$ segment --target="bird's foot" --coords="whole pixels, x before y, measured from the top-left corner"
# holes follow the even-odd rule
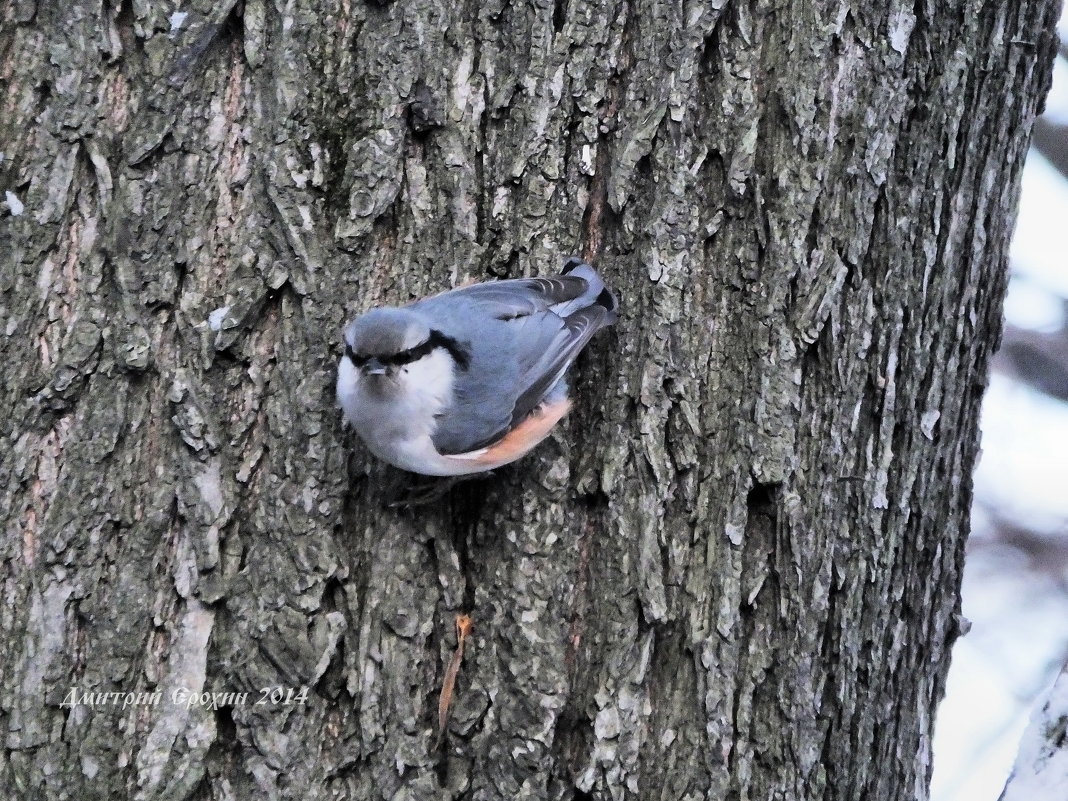
[[[417,480],[400,492],[387,506],[394,509],[405,509],[428,505],[441,499],[454,487],[469,480],[485,478],[492,475],[492,470],[473,474],[443,477],[430,477],[421,481]]]

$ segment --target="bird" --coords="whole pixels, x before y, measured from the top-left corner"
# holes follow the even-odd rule
[[[566,375],[576,357],[598,331],[617,322],[618,300],[594,269],[578,257],[571,257],[557,276],[488,281],[455,288],[399,307],[377,307],[348,322],[343,333],[344,353],[339,362],[336,393],[343,415],[372,454],[399,469],[427,476],[466,476],[492,470],[521,458],[543,440],[570,409]]]

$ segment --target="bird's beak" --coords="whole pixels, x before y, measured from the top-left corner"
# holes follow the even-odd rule
[[[376,358],[371,357],[362,368],[365,375],[384,375],[387,371],[387,367],[380,361]]]

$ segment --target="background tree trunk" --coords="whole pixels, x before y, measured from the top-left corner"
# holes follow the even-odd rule
[[[1065,746],[1068,733],[1068,665],[1060,673],[1045,697],[1041,707],[1035,710],[1021,741],[1015,764],[999,801],[1060,801],[1068,784],[1068,750]]]
[[[980,396],[995,342],[1019,172],[1055,50],[1056,1],[908,3],[485,2],[400,1],[164,3],[5,0],[0,48],[3,226],[2,603],[0,611],[0,781],[5,797],[191,799],[443,798],[897,799],[926,797],[931,726],[954,636]],[[333,384],[341,324],[356,312],[484,277],[554,272],[575,251],[594,261],[622,298],[624,317],[580,363],[576,408],[558,436],[521,463],[414,512],[382,508],[400,474],[367,458],[334,409]],[[474,619],[444,744],[435,751],[437,699],[460,611]],[[250,693],[192,706],[174,701],[178,692]],[[307,699],[259,699],[261,688],[305,688]]]

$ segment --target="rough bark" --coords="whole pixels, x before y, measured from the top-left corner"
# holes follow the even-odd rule
[[[5,1],[0,46],[3,232],[2,605],[0,612],[0,784],[6,797],[190,799],[446,798],[897,799],[926,797],[932,719],[959,624],[957,594],[967,526],[978,407],[998,323],[1019,173],[1054,51],[1057,2],[613,3],[277,2],[162,4]],[[575,410],[556,438],[520,464],[415,512],[382,508],[399,475],[373,462],[342,427],[332,388],[340,325],[353,313],[478,278],[552,272],[575,251],[594,261],[620,294],[626,315],[580,364]],[[462,611],[475,621],[456,683],[448,734],[435,750],[438,696]],[[250,694],[190,706],[173,702],[179,691]],[[306,688],[305,700],[260,699],[260,688]]]

